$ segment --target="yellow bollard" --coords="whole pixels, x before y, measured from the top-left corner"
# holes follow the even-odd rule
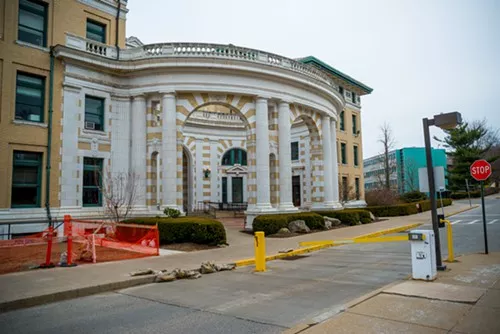
[[[258,272],[265,272],[266,270],[266,263],[265,258],[266,254],[265,245],[265,237],[264,232],[255,232],[254,240],[255,248],[255,271]]]
[[[450,221],[448,220],[442,220],[445,222],[447,229],[447,236],[448,242],[447,240],[448,248],[448,257],[447,262],[455,262],[454,257],[453,241],[452,226]]]

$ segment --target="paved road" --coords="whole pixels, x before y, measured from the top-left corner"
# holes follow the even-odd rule
[[[449,218],[453,226],[454,251],[456,255],[464,254],[479,253],[484,252],[484,243],[483,224],[481,207],[477,208]],[[487,197],[485,201],[486,216],[489,251],[500,251],[500,200],[493,197]],[[446,228],[440,230],[442,245],[443,259],[447,254],[447,247]],[[480,204],[480,200],[473,198],[473,204]],[[425,225],[424,228],[431,228],[431,225]],[[463,201],[465,204],[469,201]]]
[[[336,314],[349,301],[392,282],[406,278],[411,272],[409,243],[386,243],[382,244],[353,244],[324,250],[304,257],[270,262],[268,273],[252,273],[252,268],[244,268],[233,271],[204,276],[200,279],[148,285],[129,289],[0,314],[0,328],[6,333],[180,333],[278,333],[299,323],[321,321]],[[459,254],[483,251],[483,240],[480,208],[453,217],[456,250]],[[489,240],[491,251],[500,251],[500,201],[490,197],[487,202]],[[446,242],[444,237],[442,251],[446,257]]]
[[[183,280],[170,283],[154,284],[122,290],[117,292],[93,296],[0,314],[0,327],[4,333],[200,333],[277,333],[304,321],[321,321],[337,313],[345,303],[394,281],[406,278],[411,271],[408,244],[396,248],[380,245],[351,245],[328,249],[291,260],[279,260],[268,263],[269,272],[255,274],[250,267],[228,272],[206,275],[197,280]]]

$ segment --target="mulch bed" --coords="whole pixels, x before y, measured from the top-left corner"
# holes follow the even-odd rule
[[[0,248],[0,274],[3,274],[28,270],[32,267],[39,265],[45,261],[47,245],[43,244],[41,245],[17,246],[5,248]],[[97,263],[139,258],[147,257],[151,255],[125,250],[96,246],[96,251]],[[59,263],[61,253],[66,251],[67,244],[63,243],[57,243],[53,245],[51,256],[51,261],[55,264]],[[74,260],[77,265],[92,264],[84,261]],[[75,253],[79,245],[75,245]]]

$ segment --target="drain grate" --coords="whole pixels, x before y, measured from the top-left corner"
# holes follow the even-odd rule
[[[298,260],[303,258],[307,258],[310,256],[308,255],[295,255],[293,256],[292,256],[281,258],[281,260],[285,260],[290,261]]]

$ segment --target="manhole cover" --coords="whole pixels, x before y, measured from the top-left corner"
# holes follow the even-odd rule
[[[293,261],[296,260],[309,257],[309,255],[294,255],[296,256],[291,256],[282,258],[281,260]]]

